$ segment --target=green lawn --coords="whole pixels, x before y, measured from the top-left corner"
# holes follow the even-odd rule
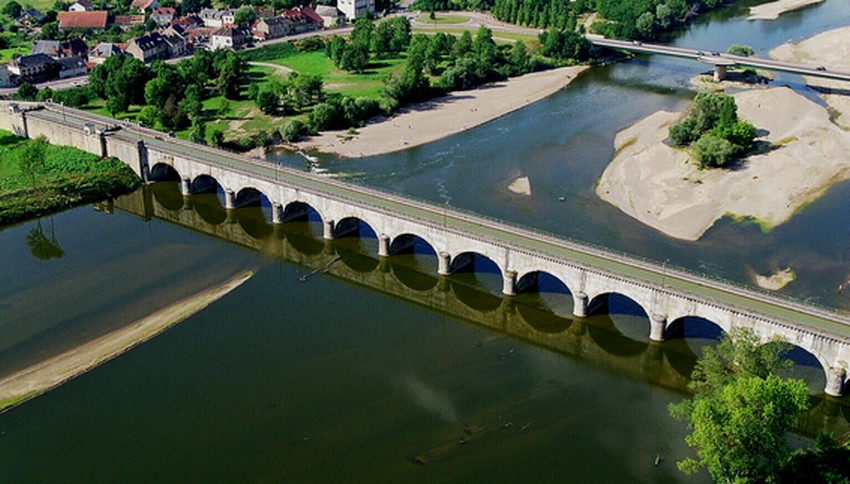
[[[0,50],[0,64],[5,64],[10,62],[14,55],[21,56],[28,55],[31,50],[32,42],[23,40],[16,36],[12,35],[8,37],[10,44],[8,48]]]
[[[55,4],[55,0],[17,0],[19,4],[23,6],[24,9],[31,7],[37,9],[43,13],[47,11],[52,9],[54,4]],[[11,0],[0,0],[0,8],[11,2]]]
[[[435,15],[435,19],[431,19],[428,15],[422,15],[417,18],[418,22],[433,24],[438,25],[447,25],[460,24],[464,23],[469,22],[469,19],[460,16],[446,15]]]
[[[324,86],[327,92],[337,92],[352,97],[364,97],[376,98],[381,94],[385,80],[389,74],[404,64],[404,58],[383,59],[373,60],[363,74],[350,73],[336,68],[324,52],[310,52],[292,55],[279,59],[270,60],[269,62],[284,66],[303,74],[320,75],[324,80]]]

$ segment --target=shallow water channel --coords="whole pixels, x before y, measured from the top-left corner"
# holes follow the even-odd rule
[[[572,320],[571,298],[554,281],[540,280],[538,292],[505,299],[500,295],[501,277],[486,266],[440,280],[433,255],[422,247],[381,261],[373,237],[348,237],[325,243],[315,219],[270,226],[264,208],[244,208],[229,217],[214,194],[182,199],[175,183],[160,183],[113,202],[73,210],[0,230],[3,284],[0,288],[0,377],[143,317],[150,312],[222,282],[248,268],[257,274],[236,290],[157,338],[0,417],[0,482],[173,482],[196,481],[351,482],[654,482],[707,481],[705,473],[688,479],[673,464],[690,453],[683,440],[687,428],[667,415],[667,404],[681,399],[697,352],[717,336],[716,328],[696,321],[664,344],[649,344],[646,317],[632,302],[612,295],[604,309],[584,320]],[[692,94],[683,86],[701,68],[680,61],[643,58],[591,72],[562,93],[475,130],[406,152],[356,161],[322,157],[310,167],[298,156],[282,155],[276,160],[538,228],[748,284],[748,267],[765,273],[777,265],[792,265],[799,277],[786,294],[841,308],[845,301],[822,286],[847,275],[847,184],[835,188],[788,223],[768,234],[725,220],[696,243],[677,242],[643,227],[595,198],[592,187],[610,157],[615,131],[656,110],[683,108]],[[845,3],[831,0],[771,24],[720,15],[693,27],[677,42],[725,51],[726,43],[750,44],[758,51],[775,43],[850,22]],[[798,436],[810,437],[823,430],[849,432],[847,400],[822,399],[823,373],[801,354],[796,372],[812,387],[814,409],[797,423]],[[512,195],[504,187],[520,175],[531,178],[531,197]]]

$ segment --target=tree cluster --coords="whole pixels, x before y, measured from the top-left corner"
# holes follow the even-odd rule
[[[138,119],[146,125],[172,129],[185,127],[190,123],[194,125],[200,122],[203,101],[216,89],[226,99],[235,99],[239,96],[246,66],[245,60],[233,51],[197,51],[193,57],[174,65],[157,60],[148,67],[135,58],[123,56],[112,56],[91,71],[89,77],[89,88],[93,95],[106,100],[107,109],[114,115],[126,112],[130,105],[144,105]]]
[[[596,12],[606,20],[593,23],[592,30],[597,33],[610,37],[632,39],[638,38],[649,39],[653,38],[659,33],[669,31],[687,22],[699,12],[724,6],[725,0],[596,0]]]
[[[669,128],[669,140],[676,146],[690,146],[694,157],[702,167],[722,167],[734,158],[740,156],[753,148],[757,130],[750,122],[738,120],[737,109],[734,98],[723,93],[703,92],[696,95],[693,105],[686,118]]]
[[[587,10],[589,1],[581,0],[572,1],[568,0],[495,0],[491,10],[492,15],[502,21],[514,24],[523,25],[536,28],[571,31],[575,29],[577,16]]]
[[[780,358],[791,346],[787,343],[776,341],[762,345],[756,335],[749,329],[739,329],[733,331],[714,348],[706,348],[693,373],[690,387],[695,392],[694,396],[670,407],[671,415],[688,423],[691,434],[686,437],[686,443],[696,451],[697,459],[688,458],[677,464],[684,473],[691,474],[704,467],[717,482],[771,482],[791,455],[791,451],[784,437],[800,414],[809,407],[808,388],[803,380],[783,379],[777,373],[791,363]]]

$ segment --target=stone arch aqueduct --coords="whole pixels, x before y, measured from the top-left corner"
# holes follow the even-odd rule
[[[7,102],[0,112],[0,128],[31,138],[43,135],[52,143],[72,146],[103,156],[115,156],[129,165],[146,182],[166,164],[179,175],[181,191],[185,196],[212,179],[224,189],[226,209],[233,209],[264,195],[272,205],[272,223],[282,223],[312,208],[322,219],[324,238],[333,239],[358,228],[361,221],[370,227],[378,237],[378,256],[388,257],[413,235],[428,243],[437,255],[439,275],[447,275],[474,261],[474,257],[485,257],[497,265],[503,278],[502,293],[508,297],[535,281],[537,273],[547,273],[562,282],[573,296],[575,318],[585,317],[598,299],[615,292],[634,300],[649,316],[650,340],[663,341],[673,324],[689,316],[709,320],[727,332],[737,327],[749,327],[765,341],[778,336],[811,353],[821,364],[826,374],[826,394],[840,396],[848,384],[847,365],[850,360],[850,317],[666,268],[487,219],[279,167],[244,157],[173,139],[162,139],[162,134],[139,127],[116,128],[114,120],[54,105],[40,109]]]

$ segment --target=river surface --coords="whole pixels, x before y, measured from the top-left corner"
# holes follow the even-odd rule
[[[263,221],[263,209],[245,208],[228,217],[215,196],[197,195],[184,202],[175,184],[161,183],[109,204],[81,208],[0,230],[3,285],[0,289],[0,377],[140,318],[150,312],[225,281],[248,267],[257,275],[225,297],[148,343],[0,416],[0,482],[130,482],[250,481],[295,482],[664,482],[706,482],[705,473],[689,479],[675,469],[675,461],[688,455],[685,426],[667,416],[667,404],[680,400],[697,352],[717,335],[712,326],[695,324],[685,334],[659,345],[647,342],[646,316],[628,301],[611,297],[607,313],[573,322],[570,298],[551,281],[540,281],[540,294],[500,297],[501,277],[485,268],[439,280],[433,255],[421,250],[379,262],[374,239],[345,238],[327,244],[316,221],[291,222],[275,230]],[[829,290],[850,272],[845,259],[848,229],[844,206],[850,185],[837,186],[789,222],[770,233],[724,220],[695,243],[678,242],[644,227],[594,197],[593,186],[611,156],[615,131],[659,109],[683,109],[692,95],[685,87],[699,66],[661,58],[638,58],[631,62],[591,71],[563,92],[475,130],[402,153],[353,161],[321,157],[316,169],[364,183],[746,283],[749,268],[763,272],[791,264],[800,278],[786,289],[787,294],[837,308],[845,303]],[[723,51],[731,43],[751,45],[759,53],[779,43],[850,23],[845,1],[831,0],[772,22],[747,22],[726,12],[694,25],[676,43]],[[810,437],[822,429],[848,433],[846,398],[838,402],[814,396],[814,408],[797,425],[799,435]],[[824,387],[823,373],[802,356],[797,371],[818,395]],[[532,197],[513,195],[504,188],[519,175],[531,178]],[[305,168],[300,157],[279,156],[278,161]],[[779,82],[799,83],[792,75]]]

